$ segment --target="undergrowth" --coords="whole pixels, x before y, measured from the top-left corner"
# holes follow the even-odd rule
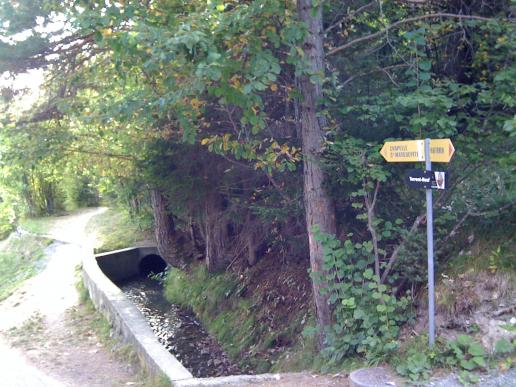
[[[439,337],[433,347],[428,347],[428,337],[424,334],[406,341],[400,351],[390,359],[390,363],[397,373],[407,378],[413,383],[420,383],[428,380],[434,371],[438,369],[456,372],[462,385],[468,385],[479,381],[478,373],[496,367],[503,371],[514,366],[515,343],[502,338],[498,340],[493,353],[488,353],[479,342],[473,336],[461,334],[456,339],[448,340]]]
[[[12,235],[5,243],[0,253],[0,301],[10,296],[15,289],[17,288],[26,280],[37,274],[44,267],[44,248],[50,244],[51,240],[30,235]]]
[[[174,268],[169,269],[165,284],[165,295],[168,301],[191,309],[206,326],[209,331],[214,334],[224,347],[230,357],[234,358],[245,351],[257,338],[260,333],[253,315],[253,308],[252,301],[244,298],[233,296],[238,289],[239,283],[233,275],[228,273],[216,274],[209,274],[203,265],[193,265],[189,274]]]
[[[209,274],[203,264],[193,264],[187,272],[171,267],[165,280],[165,296],[169,302],[191,309],[206,328],[218,341],[233,360],[237,361],[245,369],[252,369],[255,373],[274,372],[291,372],[307,370],[315,371],[338,372],[344,368],[350,369],[357,364],[357,359],[348,359],[344,362],[327,367],[326,358],[320,354],[316,337],[299,333],[303,326],[314,324],[314,319],[302,313],[293,317],[286,326],[279,326],[272,330],[259,320],[260,310],[263,306],[260,301],[260,294],[242,296],[243,285],[235,274],[229,273]],[[290,345],[277,345],[280,340],[288,341]]]
[[[87,225],[86,230],[88,234],[95,233],[97,240],[97,244],[95,248],[95,253],[100,253],[130,247],[145,239],[153,239],[152,234],[147,227],[139,225],[136,221],[132,220],[127,213],[119,210],[110,208],[106,211],[91,218]]]
[[[346,372],[366,366],[366,362],[363,358],[355,356],[347,357],[339,362],[329,363],[326,355],[322,353],[319,347],[317,336],[311,333],[316,325],[315,319],[312,314],[306,323],[306,327],[302,334],[297,339],[295,345],[282,353],[271,369],[272,372],[299,372],[308,370],[316,372],[333,373]]]
[[[46,216],[42,217],[33,218],[27,217],[20,219],[19,224],[22,229],[31,233],[36,234],[47,234],[52,227],[59,216]]]

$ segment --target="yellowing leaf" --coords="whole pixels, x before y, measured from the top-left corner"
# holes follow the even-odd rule
[[[201,106],[202,102],[198,99],[197,98],[193,98],[190,102],[191,106],[195,109],[197,110]]]
[[[278,90],[278,86],[276,84],[272,84],[270,87],[271,91],[276,92]]]
[[[112,29],[110,28],[100,29],[101,34],[105,37],[106,36],[112,35]]]
[[[230,135],[229,134],[225,134],[223,137],[223,150],[226,151],[228,150],[228,145],[230,137]]]

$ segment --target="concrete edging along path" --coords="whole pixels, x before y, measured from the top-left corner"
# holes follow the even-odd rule
[[[106,317],[113,327],[115,333],[124,343],[133,345],[140,359],[144,361],[150,372],[156,375],[163,373],[174,383],[179,380],[192,379],[193,375],[172,355],[160,344],[144,317],[132,302],[128,300],[122,292],[100,269],[95,256],[89,255],[83,258],[82,272],[85,285],[96,308]]]

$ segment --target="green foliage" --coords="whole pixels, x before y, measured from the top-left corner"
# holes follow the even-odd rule
[[[324,273],[314,280],[324,280],[328,286],[324,291],[328,296],[329,302],[332,306],[335,322],[327,332],[325,352],[332,362],[340,362],[344,357],[359,353],[363,355],[372,362],[378,362],[393,353],[398,347],[397,339],[401,325],[410,320],[410,296],[396,297],[396,289],[381,283],[371,268],[373,262],[371,242],[354,243],[347,239],[343,244],[332,235],[323,234],[316,228],[314,234],[317,240],[322,243],[324,250]]]
[[[462,385],[467,386],[471,384],[475,384],[479,382],[480,380],[479,376],[468,371],[463,371],[459,373],[458,378]]]
[[[486,358],[487,354],[483,347],[470,336],[464,335],[459,335],[456,340],[450,341],[447,344],[447,350],[443,355],[443,360],[445,364],[454,367],[459,367],[467,371],[472,371],[476,369],[484,369],[487,367]]]
[[[87,207],[99,206],[99,196],[98,192],[90,178],[84,175],[80,176],[70,176],[65,177],[62,184],[63,190],[66,197],[65,204],[67,209],[70,210]]]
[[[252,312],[250,301],[244,299],[237,296],[239,283],[234,276],[228,273],[220,274],[209,274],[203,265],[195,265],[188,273],[172,267],[168,272],[165,284],[165,296],[169,301],[192,309],[205,325],[209,332],[213,334],[232,358],[236,358],[258,339],[260,332],[259,327],[255,325],[255,317]]]
[[[44,217],[40,217],[36,218],[31,217],[27,217],[20,219],[19,224],[22,229],[31,233],[36,234],[48,234],[54,224],[56,220],[56,216],[48,216]]]
[[[504,329],[510,332],[516,332],[516,323],[508,323],[506,324],[501,324],[500,326]]]
[[[396,372],[401,375],[407,377],[412,381],[428,380],[431,372],[431,364],[430,360],[427,355],[423,352],[416,352],[410,354],[403,363],[396,367]]]
[[[503,338],[496,341],[494,351],[495,349],[495,354],[500,355],[508,354],[514,352],[516,349],[516,347],[514,343],[509,341]]]
[[[13,235],[6,241],[5,241],[0,252],[0,301],[6,298],[18,287],[26,280],[37,274],[44,267],[44,249],[50,242],[50,240],[29,235]]]
[[[152,231],[147,228],[141,227],[136,220],[130,217],[127,213],[122,210],[116,209],[107,209],[106,211],[91,218],[86,227],[86,231],[90,234],[94,235],[96,239],[95,253],[110,251],[133,246],[138,242],[146,240],[153,239]]]
[[[516,269],[516,265],[515,261],[516,255],[511,248],[507,249],[507,245],[503,246],[504,247],[502,250],[502,245],[499,245],[496,249],[492,250],[490,255],[488,257],[488,269],[493,273],[500,271],[513,271]],[[509,247],[511,242],[509,240]]]
[[[326,355],[320,351],[318,340],[318,330],[316,326],[315,320],[311,318],[302,333],[295,346],[284,351],[269,372],[302,372],[308,370],[319,373],[340,373],[366,367],[367,364],[362,357],[356,356],[347,357],[336,363],[328,363],[328,359]]]
[[[14,210],[12,207],[11,203],[4,202],[0,202],[0,240],[5,239],[15,228],[16,215]]]
[[[411,339],[404,343],[404,349],[401,354],[394,357],[391,361],[395,368],[396,372],[403,376],[407,377],[414,382],[419,382],[427,380],[433,371],[438,368],[447,367],[458,370],[459,381],[464,385],[478,382],[479,378],[473,371],[484,370],[488,368],[488,362],[489,358],[485,350],[473,337],[466,335],[460,335],[454,340],[444,342],[438,339],[433,347],[429,349],[427,336],[423,335],[416,338]],[[500,340],[495,347],[499,347],[500,351],[495,350],[495,356],[502,356],[514,351],[514,345],[505,340]]]
[[[405,340],[401,349],[389,361],[398,374],[408,378],[413,382],[418,382],[426,380],[429,378],[434,368],[439,364],[439,360],[443,350],[443,343],[438,339],[433,347],[428,347],[428,339],[427,334],[415,337]]]

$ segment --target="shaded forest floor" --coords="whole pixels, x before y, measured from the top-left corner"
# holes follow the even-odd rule
[[[216,336],[228,352],[252,372],[287,372],[307,370],[311,371],[347,375],[351,370],[368,365],[362,357],[345,358],[340,364],[328,366],[328,362],[317,348],[314,337],[302,333],[314,326],[311,285],[307,261],[297,262],[283,262],[275,254],[267,254],[250,268],[242,261],[236,261],[229,273],[210,275],[206,273],[201,262],[190,265],[186,272],[170,271],[166,287],[168,299],[192,308],[211,332]],[[510,235],[506,237],[494,232],[489,235],[485,233],[476,241],[449,254],[449,259],[440,265],[436,280],[437,332],[440,348],[445,348],[448,341],[453,341],[460,335],[467,335],[482,344],[487,351],[486,359],[489,363],[485,370],[476,370],[480,377],[487,377],[487,371],[503,373],[516,365],[510,356],[495,355],[495,343],[501,339],[512,341],[516,334],[501,327],[510,324],[516,310],[514,239]],[[424,352],[428,347],[426,335],[428,321],[425,289],[423,285],[416,294],[415,312],[416,318],[415,324],[406,326],[401,337],[401,348],[382,365],[394,368],[399,364],[406,363],[411,348],[419,345]],[[441,366],[433,371],[435,377],[442,377],[455,371],[451,366]],[[187,287],[193,289],[185,296],[183,290]]]

